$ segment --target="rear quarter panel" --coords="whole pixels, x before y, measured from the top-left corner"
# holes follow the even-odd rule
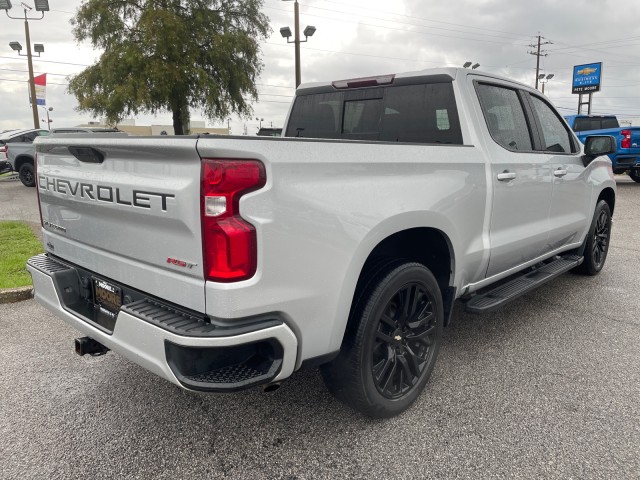
[[[258,237],[258,271],[253,279],[233,284],[206,283],[206,311],[215,317],[230,318],[258,315],[267,311],[280,312],[300,337],[302,350],[299,360],[337,350],[341,342],[358,276],[369,254],[378,243],[396,232],[420,226],[436,228],[444,232],[460,261],[455,263],[456,284],[474,280],[481,274],[487,248],[483,234],[485,227],[486,190],[485,161],[477,148],[469,146],[439,146],[289,139],[254,140],[240,139],[200,138],[197,148],[201,156],[211,158],[253,158],[263,161],[267,171],[266,187],[243,197],[240,204],[242,216],[256,226]]]

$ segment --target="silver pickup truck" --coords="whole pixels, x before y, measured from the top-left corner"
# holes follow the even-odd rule
[[[216,137],[90,138],[80,135],[37,139],[37,183],[46,253],[28,260],[37,300],[86,336],[76,340],[77,353],[101,354],[111,349],[184,389],[212,392],[232,391],[257,385],[272,390],[301,367],[320,366],[329,389],[341,400],[369,416],[388,417],[407,409],[423,390],[436,361],[443,329],[449,323],[454,302],[465,302],[469,312],[486,313],[569,270],[595,276],[603,267],[607,254],[616,189],[608,154],[616,147],[611,136],[590,137],[582,146],[547,99],[527,86],[487,74],[458,69],[439,69],[420,72],[304,85],[298,89],[284,129],[285,138]]]

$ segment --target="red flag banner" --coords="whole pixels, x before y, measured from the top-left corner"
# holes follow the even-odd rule
[[[35,88],[36,92],[36,97],[37,105],[42,105],[42,106],[46,105],[46,73],[41,75],[34,77]]]

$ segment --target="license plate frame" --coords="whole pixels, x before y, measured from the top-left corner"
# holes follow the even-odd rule
[[[122,305],[123,292],[121,287],[112,283],[99,278],[92,278],[94,304],[102,309],[106,310],[110,314],[114,316],[117,315]]]

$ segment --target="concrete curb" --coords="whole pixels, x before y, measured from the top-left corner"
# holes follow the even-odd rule
[[[0,182],[2,182],[7,181],[7,182],[11,181],[15,181],[19,180],[18,174],[16,173],[12,173],[14,174],[4,176],[0,176]]]
[[[20,302],[21,301],[27,300],[33,297],[33,286],[27,286],[25,287],[14,288],[8,289],[0,289],[0,304]]]

